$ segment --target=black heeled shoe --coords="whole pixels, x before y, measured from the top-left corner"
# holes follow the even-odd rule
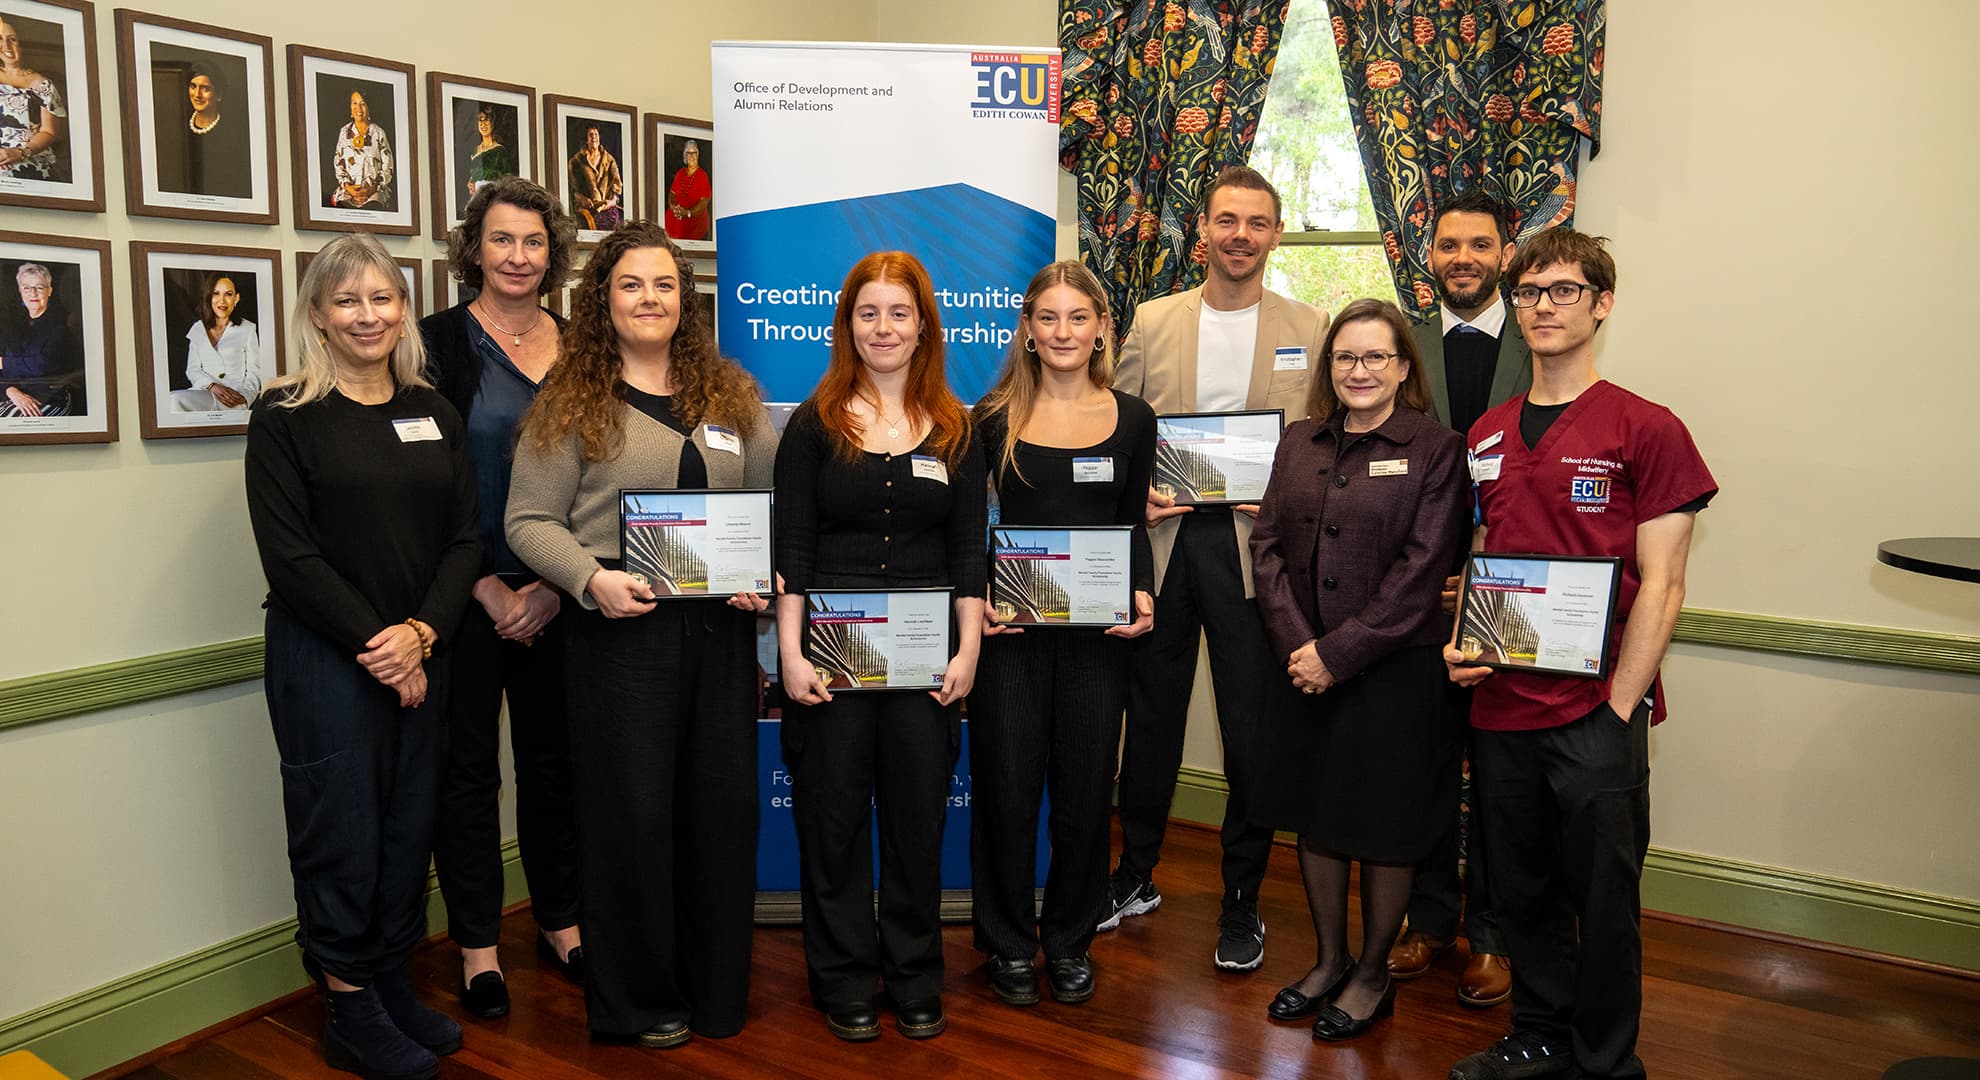
[[[1270,1019],[1287,1022],[1300,1021],[1316,1012],[1341,989],[1355,966],[1355,958],[1349,957],[1346,965],[1333,982],[1313,996],[1306,995],[1293,986],[1282,988],[1268,1006],[1267,1012]]]
[[[460,1005],[467,1013],[482,1019],[495,1019],[510,1013],[511,1001],[506,982],[501,972],[490,970],[481,972],[463,984],[459,996]]]
[[[586,972],[583,944],[573,946],[566,955],[560,956],[554,944],[539,931],[536,941],[540,958],[556,970],[566,979],[574,984],[581,986],[585,984]]]
[[[1373,1013],[1365,1019],[1354,1018],[1336,1006],[1329,1005],[1322,1008],[1313,1026],[1314,1038],[1329,1041],[1343,1041],[1365,1034],[1377,1021],[1393,1016],[1397,984],[1391,977]]]

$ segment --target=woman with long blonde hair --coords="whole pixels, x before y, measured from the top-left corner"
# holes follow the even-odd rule
[[[620,490],[767,488],[778,443],[753,378],[716,351],[708,309],[694,287],[694,265],[657,224],[635,221],[606,236],[583,270],[555,362],[520,427],[506,517],[507,542],[525,565],[578,601],[565,615],[564,673],[583,895],[586,1018],[592,1033],[661,1048],[739,1033],[746,1018],[757,828],[755,615],[769,606],[757,593],[658,601],[651,583],[622,568]]]
[[[1115,626],[1024,630],[1002,624],[989,608],[970,726],[973,791],[973,904],[976,946],[988,954],[992,990],[1007,1004],[1030,1005],[1040,999],[1034,957],[1042,945],[1051,993],[1059,1003],[1085,1002],[1095,990],[1088,947],[1106,904],[1111,786],[1129,675],[1128,641],[1152,628],[1152,559],[1143,517],[1157,434],[1154,413],[1142,399],[1111,389],[1111,321],[1103,287],[1078,261],[1061,261],[1041,269],[1026,290],[1020,323],[999,382],[976,408],[974,417],[990,458],[989,480],[999,504],[999,526],[1131,526],[1130,575],[1134,603]],[[1033,918],[1033,888],[1040,795],[1050,795],[1051,858],[1042,911]]]
[[[951,772],[958,751],[960,702],[973,683],[982,625],[985,509],[983,459],[964,407],[946,385],[942,328],[932,283],[919,261],[903,251],[864,256],[850,271],[837,304],[830,360],[817,389],[789,420],[777,461],[777,563],[784,582],[777,615],[782,678],[789,701],[782,727],[800,849],[805,950],[811,990],[835,1036],[855,1042],[879,1035],[874,984],[880,982],[896,1010],[898,1031],[911,1038],[931,1038],[945,1029],[940,918],[940,850]],[[957,648],[936,690],[831,694],[801,647],[806,593],[812,588],[953,588]],[[878,929],[875,924],[870,816],[877,805],[881,855]]]
[[[374,238],[347,234],[320,251],[304,275],[290,322],[295,371],[271,382],[251,411],[245,460],[248,509],[269,589],[264,643],[266,695],[279,756],[304,965],[324,983],[328,996],[325,1054],[332,1066],[382,1077],[431,1077],[437,1057],[461,1046],[460,1026],[417,1001],[405,967],[410,950],[425,936],[424,889],[436,803],[446,656],[480,564],[474,478],[459,415],[422,377],[423,347],[407,326],[408,294],[398,265]]]

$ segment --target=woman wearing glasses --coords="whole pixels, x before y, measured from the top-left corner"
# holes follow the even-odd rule
[[[1258,741],[1260,789],[1253,822],[1300,833],[1299,860],[1319,948],[1315,966],[1274,998],[1268,1014],[1288,1022],[1315,1015],[1315,1038],[1353,1038],[1393,1011],[1394,988],[1385,963],[1406,911],[1414,866],[1438,838],[1435,790],[1449,737],[1438,661],[1451,624],[1440,608],[1440,588],[1466,545],[1468,495],[1463,439],[1430,416],[1426,383],[1407,322],[1394,304],[1363,298],[1341,310],[1324,341],[1332,377],[1313,380],[1307,416],[1284,433],[1251,541],[1260,617],[1288,672]],[[1347,953],[1346,910],[1350,863],[1360,859],[1364,954],[1358,962]]]

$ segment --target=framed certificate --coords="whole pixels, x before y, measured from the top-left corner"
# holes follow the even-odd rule
[[[1129,625],[1134,619],[1130,576],[1131,526],[1082,527],[1043,527],[995,526],[992,531],[989,601],[999,623],[1028,626],[1108,627]]]
[[[1555,556],[1474,552],[1467,558],[1458,616],[1457,649],[1476,665],[1536,674],[1599,679],[1609,677],[1613,660],[1611,646],[1623,560],[1615,557]]]
[[[730,489],[626,490],[620,491],[623,570],[648,584],[657,598],[725,597],[742,592],[770,593],[772,586],[772,493],[768,490]]]
[[[893,590],[812,590],[805,597],[804,655],[814,666],[827,689],[833,692],[868,690],[939,690],[953,650],[951,629],[952,589],[941,588]]]
[[[1180,504],[1203,505],[1258,503],[1264,496],[1284,422],[1281,409],[1222,413],[1169,414],[1157,416],[1157,443],[1151,486]]]

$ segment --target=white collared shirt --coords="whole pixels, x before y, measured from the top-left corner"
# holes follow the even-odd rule
[[[1497,296],[1489,307],[1479,314],[1477,318],[1468,322],[1458,315],[1446,304],[1440,303],[1441,321],[1441,332],[1445,334],[1462,325],[1468,325],[1497,339],[1502,336],[1507,315],[1507,308],[1503,296]]]

